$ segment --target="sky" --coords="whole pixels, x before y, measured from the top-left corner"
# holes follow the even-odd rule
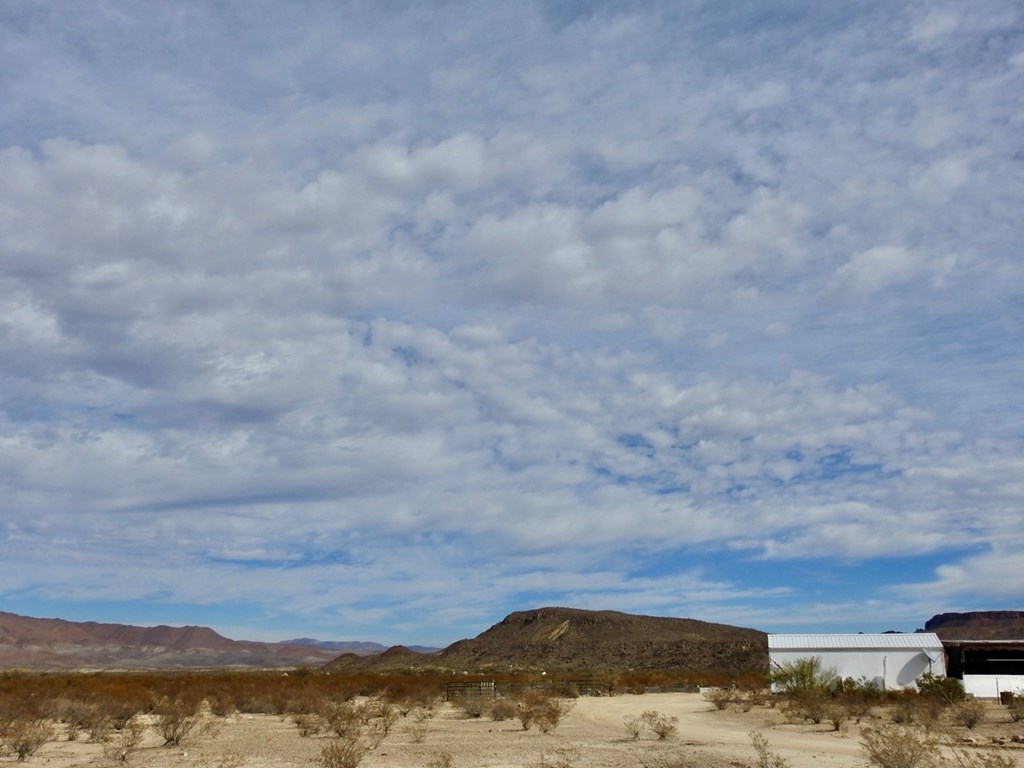
[[[478,634],[513,611],[552,605],[702,619],[778,632],[913,631],[938,612],[1024,608],[1024,12],[1018,0],[709,1],[194,0],[6,0],[0,7],[0,609],[31,616],[141,624],[204,624],[238,640],[345,639],[440,646]]]

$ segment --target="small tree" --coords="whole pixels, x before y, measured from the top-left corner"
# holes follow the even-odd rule
[[[823,669],[821,657],[805,657],[783,664],[771,674],[771,683],[786,694],[791,695],[799,694],[811,691],[823,692],[828,691],[838,684],[839,678],[834,668]]]

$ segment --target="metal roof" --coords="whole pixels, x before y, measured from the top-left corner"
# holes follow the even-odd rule
[[[770,650],[823,650],[899,648],[904,649],[942,649],[942,642],[935,633],[904,633],[866,634],[768,634],[768,646]]]

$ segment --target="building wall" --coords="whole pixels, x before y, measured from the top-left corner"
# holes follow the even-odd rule
[[[970,695],[980,698],[998,698],[1001,692],[1006,691],[1013,692],[1018,695],[1024,695],[1024,675],[978,675],[964,674],[963,681],[965,691]]]
[[[823,669],[834,669],[841,678],[865,678],[887,689],[913,686],[916,679],[927,671],[940,676],[945,676],[944,656],[940,651],[931,657],[920,649],[885,648],[881,649],[771,649],[770,654],[770,664],[773,671],[780,666],[803,658],[816,657],[821,659]]]

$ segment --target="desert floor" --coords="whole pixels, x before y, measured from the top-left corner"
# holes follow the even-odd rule
[[[745,713],[734,710],[717,711],[698,694],[668,693],[579,698],[558,728],[545,735],[535,729],[522,731],[517,721],[494,722],[486,718],[470,719],[444,704],[419,729],[411,716],[399,721],[384,740],[364,758],[359,768],[430,768],[443,765],[446,752],[452,768],[648,768],[755,766],[757,758],[748,734],[757,730],[766,737],[773,752],[786,759],[792,768],[867,766],[858,738],[860,725],[850,723],[837,733],[825,725],[787,724],[776,710],[759,707]],[[328,736],[301,737],[293,721],[276,716],[238,715],[225,718],[208,718],[177,748],[162,747],[156,734],[148,732],[143,747],[129,758],[127,765],[160,768],[270,768],[278,766],[314,766],[323,747],[332,741]],[[65,768],[117,765],[117,761],[104,756],[102,744],[61,740],[46,744],[26,764]],[[625,717],[651,710],[679,718],[678,734],[663,742],[645,730],[638,741],[629,738],[623,725]],[[992,703],[989,724],[972,735],[980,742],[989,742],[992,734],[1024,733],[1024,723],[1011,724],[1005,711]],[[999,754],[1011,757],[1024,767],[1024,745],[1014,744],[1001,748]],[[5,756],[0,762],[14,764],[13,757]]]

